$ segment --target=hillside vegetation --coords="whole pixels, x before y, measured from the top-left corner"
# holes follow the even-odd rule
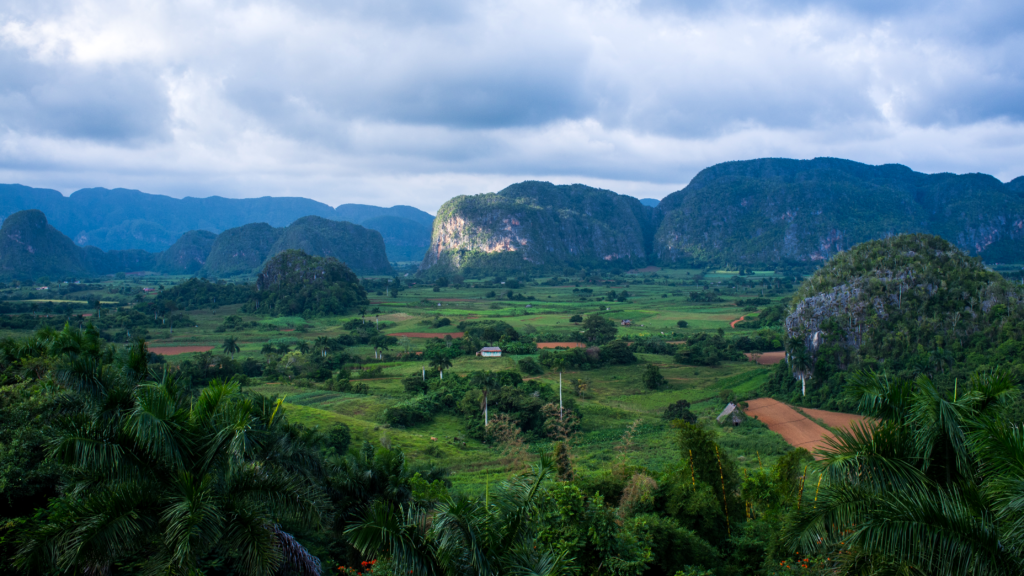
[[[802,160],[768,159],[720,163],[701,171],[684,189],[671,194],[651,209],[632,198],[579,185],[557,186],[542,182],[522,182],[497,193],[455,197],[440,209],[423,268],[468,273],[516,272],[535,266],[568,271],[584,267],[642,266],[646,263],[674,266],[727,266],[734,268],[814,266],[859,243],[902,233],[929,233],[943,237],[962,250],[990,262],[1024,263],[1024,200],[1021,179],[1007,184],[984,174],[922,174],[900,165],[873,166],[834,158]]]
[[[36,209],[14,213],[4,221],[0,234],[0,280],[34,281],[40,279],[71,280],[89,276],[145,271],[155,271],[170,274],[196,274],[215,277],[257,273],[269,257],[284,251],[298,249],[315,256],[332,257],[344,262],[362,274],[393,274],[381,234],[354,224],[310,216],[299,219],[281,230],[263,223],[246,225],[217,235],[199,230],[186,233],[164,253],[154,254],[140,250],[116,250],[105,252],[94,246],[80,247],[48,223],[46,216]]]
[[[428,228],[434,218],[425,212],[408,206],[383,207],[354,204],[341,205],[336,208],[304,198],[271,197],[238,199],[216,197],[179,199],[132,190],[95,188],[79,190],[66,197],[57,191],[10,184],[0,184],[0,221],[21,210],[36,209],[48,215],[52,225],[81,246],[92,245],[106,251],[135,249],[156,252],[165,251],[183,234],[192,230],[205,230],[216,233],[252,223],[264,222],[276,227],[284,227],[302,217],[311,215],[333,220],[360,223],[371,218],[390,216],[408,219]],[[422,242],[430,242],[428,232]]]
[[[245,309],[250,312],[284,316],[318,317],[345,314],[369,303],[365,290],[354,273],[344,264],[334,258],[312,256],[298,250],[287,250],[270,258],[264,266],[256,281],[256,292]]]
[[[655,227],[652,223],[653,209],[642,205],[638,199],[582,185],[558,186],[545,182],[528,181],[512,185],[497,193],[455,197],[439,209],[434,225],[432,244],[423,262],[422,270],[448,271],[461,270],[472,273],[489,273],[512,270],[561,269],[567,267],[599,266],[605,264],[630,267],[646,265]]]
[[[979,262],[940,237],[914,234],[867,242],[835,256],[800,286],[785,324],[788,362],[781,364],[768,387],[771,392],[792,401],[818,406],[852,409],[852,401],[846,393],[851,376],[861,370],[875,370],[910,379],[927,374],[940,388],[952,388],[978,370],[989,370],[999,366],[1024,372],[1024,290],[987,269]]]

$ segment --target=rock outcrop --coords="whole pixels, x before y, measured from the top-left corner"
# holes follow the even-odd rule
[[[553,269],[609,265],[632,267],[646,264],[651,250],[654,232],[654,209],[644,206],[635,198],[578,184],[557,186],[550,183],[529,181],[513,185],[497,193],[455,197],[444,204],[435,219],[431,244],[420,270],[509,271],[519,269]]]

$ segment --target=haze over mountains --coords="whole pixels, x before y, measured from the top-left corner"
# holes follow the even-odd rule
[[[684,188],[660,200],[640,199],[580,184],[566,185],[529,181],[511,185],[500,192],[454,197],[441,207],[436,218],[407,205],[388,208],[351,204],[333,208],[304,198],[176,199],[127,190],[86,189],[65,198],[55,191],[12,185],[0,185],[0,216],[6,217],[1,245],[0,268],[7,275],[54,269],[68,274],[144,270],[215,277],[252,273],[268,258],[286,249],[299,249],[316,256],[335,256],[361,274],[392,274],[389,261],[423,261],[419,269],[441,274],[455,272],[483,274],[582,267],[633,267],[659,265],[770,267],[815,264],[864,241],[905,233],[934,233],[987,262],[1024,263],[1024,176],[1005,184],[987,174],[923,174],[897,164],[873,166],[835,158],[796,160],[771,158],[718,164],[702,171]],[[46,212],[41,222],[38,214],[9,216],[31,206]],[[31,236],[35,252],[15,249]],[[51,266],[28,262],[52,253]],[[57,239],[53,232],[73,237],[74,241]]]
[[[231,199],[219,197],[178,199],[160,195],[148,194],[136,190],[95,188],[79,190],[66,197],[56,190],[29,187],[15,184],[0,185],[0,221],[21,210],[36,209],[42,211],[51,225],[69,237],[79,246],[94,246],[103,250],[143,250],[154,253],[168,250],[185,232],[204,229],[215,234],[250,223],[262,223],[284,228],[303,216],[318,216],[330,220],[347,221],[380,231],[393,254],[388,253],[392,261],[421,260],[429,242],[433,216],[410,206],[381,207],[356,204],[346,204],[333,208],[325,204],[304,198],[272,197],[245,199]]]
[[[300,250],[312,256],[330,256],[347,265],[353,272],[363,275],[393,274],[394,270],[388,262],[381,233],[348,222],[329,220],[315,216],[302,217],[285,228],[275,228],[265,223],[251,224],[228,230],[218,236],[206,231],[188,231],[166,252],[155,254],[140,250],[117,250],[105,252],[93,246],[80,247],[47,222],[46,216],[39,210],[23,210],[8,217],[0,228],[0,280],[37,280],[42,277],[62,279],[127,272],[152,271],[174,274],[196,274],[213,278],[241,274],[254,274],[273,256],[290,249]]]

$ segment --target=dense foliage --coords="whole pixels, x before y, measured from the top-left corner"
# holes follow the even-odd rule
[[[144,312],[149,312],[177,310],[197,310],[247,302],[252,296],[253,288],[252,284],[242,284],[230,283],[222,281],[214,282],[203,279],[191,278],[161,291],[155,302],[143,304]]]
[[[883,370],[906,379],[928,374],[940,389],[951,389],[977,370],[1000,366],[1020,370],[1024,349],[1024,291],[937,236],[905,235],[865,243],[833,258],[801,286],[786,322],[786,346],[790,361],[780,365],[767,390],[795,402],[849,409],[853,402],[843,394],[849,374],[864,369]],[[806,381],[806,397],[801,394]]]
[[[662,262],[778,267],[792,263],[822,262],[857,244],[893,234],[925,232],[946,238],[963,250],[978,254],[991,262],[1017,262],[1024,261],[1019,232],[1014,228],[1024,215],[1024,200],[995,177],[981,174],[923,174],[899,165],[873,166],[836,158],[805,160],[768,158],[722,163],[700,171],[685,188],[664,198],[657,210],[664,214],[654,244]]]
[[[369,303],[365,290],[354,273],[337,259],[312,256],[297,250],[288,250],[277,255],[267,261],[256,282],[256,292],[243,309],[249,312],[286,316],[318,317],[328,315],[341,315]]]
[[[1007,575],[1024,573],[1024,436],[1018,420],[1009,420],[1008,406],[1020,396],[1016,381],[1004,371],[973,376],[954,390],[943,392],[925,375],[912,380],[860,373],[850,383],[858,398],[858,410],[878,420],[849,431],[838,431],[818,469],[821,478],[815,504],[800,510],[787,530],[790,549],[825,559],[821,566],[834,574],[944,574]]]

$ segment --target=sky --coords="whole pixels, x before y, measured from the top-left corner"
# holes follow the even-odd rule
[[[643,198],[660,198],[685,186],[701,169],[720,162],[765,157],[842,157],[872,164],[901,163],[921,172],[985,172],[1007,181],[1024,173],[1024,3],[1018,0],[958,1],[892,0],[741,0],[720,2],[660,0],[508,0],[104,1],[6,0],[0,6],[0,181],[70,191],[88,187],[124,187],[173,196],[303,196],[331,204],[411,205],[432,212],[452,196],[496,191],[524,179],[587,184]]]

